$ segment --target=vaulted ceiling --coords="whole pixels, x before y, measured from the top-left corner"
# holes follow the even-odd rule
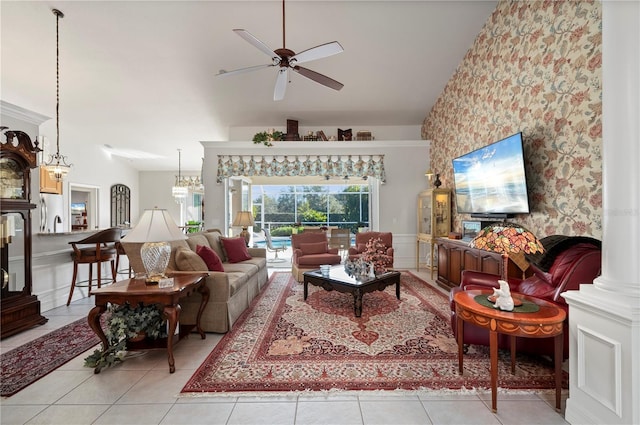
[[[61,133],[66,138],[118,148],[134,149],[155,154],[160,158],[131,160],[134,167],[143,170],[175,169],[177,147],[182,149],[183,169],[199,169],[203,150],[198,141],[228,140],[229,128],[255,126],[266,128],[284,126],[287,118],[299,120],[301,126],[343,126],[420,125],[498,2],[494,0],[458,1],[330,1],[290,0],[286,2],[286,47],[296,52],[337,39],[345,52],[303,65],[345,84],[341,91],[334,91],[292,72],[284,100],[273,102],[273,92],[277,72],[273,67],[223,78],[214,76],[220,71],[270,63],[269,57],[231,31],[243,27],[274,50],[282,47],[282,2],[276,1],[4,1],[0,2],[1,26],[1,100],[55,118],[56,61],[55,52],[55,17],[50,9],[59,8],[66,16],[60,20],[60,113]]]

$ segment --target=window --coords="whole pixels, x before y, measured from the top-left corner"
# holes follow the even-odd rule
[[[281,227],[289,227],[298,222],[303,225],[314,226],[334,226],[351,229],[355,233],[358,227],[369,227],[369,185],[332,185],[252,185],[253,201],[253,210],[255,217],[255,228],[267,227],[274,229]]]

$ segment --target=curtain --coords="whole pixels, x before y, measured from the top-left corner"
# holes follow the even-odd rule
[[[361,177],[375,177],[385,184],[386,180],[384,165],[384,155],[296,155],[292,156],[260,155],[218,155],[217,183],[222,183],[225,178],[237,176],[296,176]]]

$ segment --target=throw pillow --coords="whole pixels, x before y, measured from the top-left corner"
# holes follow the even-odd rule
[[[248,260],[252,258],[249,253],[247,249],[245,240],[243,237],[227,238],[221,237],[222,245],[226,253],[226,256],[230,264],[231,263],[237,263],[243,261]]]
[[[303,255],[316,254],[320,254],[328,252],[328,242],[317,242],[315,243],[301,243],[300,248],[303,254]]]
[[[199,255],[187,248],[179,247],[176,251],[175,260],[177,269],[181,271],[203,271],[208,270],[206,263],[202,259]]]
[[[223,264],[219,257],[214,250],[207,246],[197,245],[196,248],[196,252],[202,259],[206,264],[209,271],[215,271],[224,272]]]

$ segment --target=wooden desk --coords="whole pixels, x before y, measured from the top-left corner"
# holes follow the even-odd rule
[[[108,286],[90,291],[95,297],[95,307],[88,313],[88,321],[91,328],[99,337],[105,350],[109,348],[109,343],[100,324],[100,317],[107,309],[108,302],[119,305],[127,303],[135,307],[138,303],[147,304],[159,304],[163,306],[163,315],[168,321],[169,326],[167,341],[168,360],[170,373],[175,372],[175,366],[173,352],[173,337],[175,333],[181,308],[178,303],[180,299],[197,291],[202,294],[202,301],[198,313],[195,326],[203,340],[206,336],[200,325],[201,315],[209,299],[209,290],[205,283],[206,273],[192,273],[188,274],[174,274],[174,286],[160,289],[157,285],[147,285],[145,280],[132,278],[114,283]],[[100,373],[100,367],[96,367],[94,373]]]
[[[538,312],[526,313],[508,312],[484,306],[475,301],[476,295],[492,295],[492,290],[470,290],[456,293],[454,297],[457,319],[458,341],[459,373],[463,375],[463,320],[490,331],[490,351],[491,373],[492,405],[493,412],[497,412],[497,403],[498,333],[506,334],[511,336],[511,364],[512,374],[515,370],[515,337],[543,338],[554,337],[554,355],[556,398],[556,409],[560,409],[561,400],[563,338],[563,325],[566,315],[564,311],[551,303],[540,299],[519,294],[513,294],[524,301],[531,302],[539,306]]]

